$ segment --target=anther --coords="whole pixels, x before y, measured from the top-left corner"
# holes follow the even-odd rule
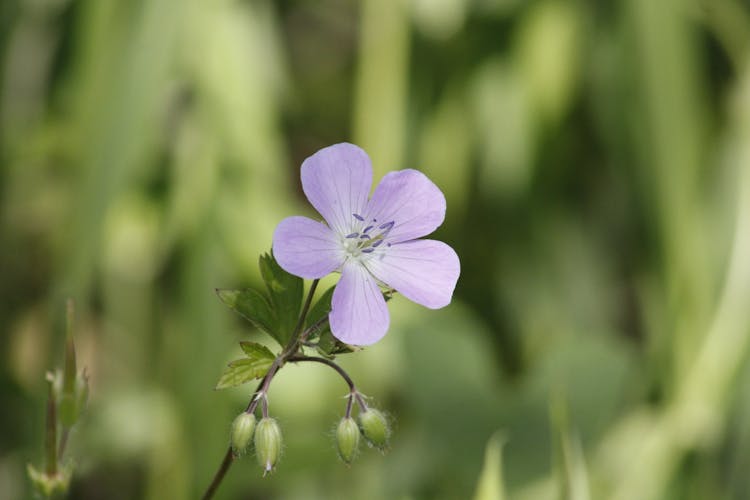
[[[356,233],[351,233],[345,236],[345,238],[356,238],[360,235],[359,234],[355,232]]]
[[[395,223],[394,221],[390,221],[379,226],[380,229],[388,230],[392,228],[393,227]]]
[[[373,247],[367,247],[369,248],[364,248],[360,251],[363,253],[371,253],[375,250],[374,249]]]
[[[382,244],[385,241],[382,239],[380,239],[376,241],[370,245],[374,248],[375,248]]]
[[[353,212],[353,217],[360,221],[364,221],[364,219],[361,215],[354,213]]]
[[[365,233],[369,232],[374,226],[372,225],[365,227],[362,232]]]
[[[361,239],[370,239],[372,238],[368,235],[366,234],[362,234],[358,237]]]

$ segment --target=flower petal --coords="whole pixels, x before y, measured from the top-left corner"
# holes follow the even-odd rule
[[[332,299],[332,308],[329,318],[332,334],[344,343],[355,345],[370,345],[381,339],[387,332],[389,325],[389,315],[382,293],[375,280],[365,268],[359,262],[349,261],[343,265],[342,276],[334,291]]]
[[[384,251],[382,259],[374,257],[367,262],[367,267],[374,276],[412,301],[432,309],[444,307],[450,303],[460,272],[460,263],[457,255],[453,249],[443,242],[432,240],[414,240],[393,245]]]
[[[362,214],[365,209],[372,182],[372,171],[370,159],[362,149],[352,144],[342,143],[321,149],[303,162],[301,169],[301,179],[304,192],[309,201],[337,233],[343,235],[350,233],[352,225],[358,221],[351,214]]]
[[[324,224],[305,217],[293,216],[281,221],[274,232],[272,249],[274,257],[282,268],[292,274],[303,278],[314,279],[323,277],[337,269],[343,264],[345,258],[337,235],[328,227]]]
[[[440,189],[421,172],[411,169],[387,173],[375,190],[367,209],[367,217],[376,219],[379,224],[395,223],[388,233],[389,240],[397,242],[405,241],[421,237],[431,233],[442,224],[445,215],[446,205],[445,198]]]

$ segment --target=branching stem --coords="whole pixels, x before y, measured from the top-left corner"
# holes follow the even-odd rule
[[[304,324],[312,302],[319,280],[317,279],[312,282],[293,333],[289,341],[283,350],[274,360],[271,366],[253,394],[245,410],[246,413],[252,413],[256,410],[258,403],[262,399],[262,410],[264,418],[268,416],[268,412],[266,396],[272,380],[280,368],[298,354],[303,343],[312,331],[323,323],[320,321],[303,331]],[[232,464],[236,458],[230,445],[219,467],[202,498],[204,500],[210,500],[214,495]]]

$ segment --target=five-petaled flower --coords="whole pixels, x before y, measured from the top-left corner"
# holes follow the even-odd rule
[[[302,187],[307,198],[328,224],[299,216],[286,218],[277,226],[273,238],[273,253],[280,266],[291,274],[308,279],[318,279],[338,270],[342,274],[334,292],[329,318],[332,334],[343,342],[355,345],[370,345],[381,339],[389,328],[389,315],[380,286],[392,288],[409,299],[428,308],[436,309],[449,305],[460,271],[459,258],[451,247],[439,241],[419,238],[432,233],[444,220],[446,205],[445,199],[438,187],[419,171],[410,169],[392,172],[385,175],[368,201],[373,176],[370,159],[362,149],[351,144],[343,143],[322,149],[304,161],[301,168]]]

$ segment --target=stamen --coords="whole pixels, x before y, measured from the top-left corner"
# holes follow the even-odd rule
[[[356,238],[360,235],[359,234],[355,232],[356,233],[351,233],[345,236],[345,238]]]
[[[365,233],[369,232],[374,226],[372,225],[365,227],[362,232]]]
[[[365,220],[361,215],[354,213],[353,212],[353,217],[360,221],[364,221]]]

